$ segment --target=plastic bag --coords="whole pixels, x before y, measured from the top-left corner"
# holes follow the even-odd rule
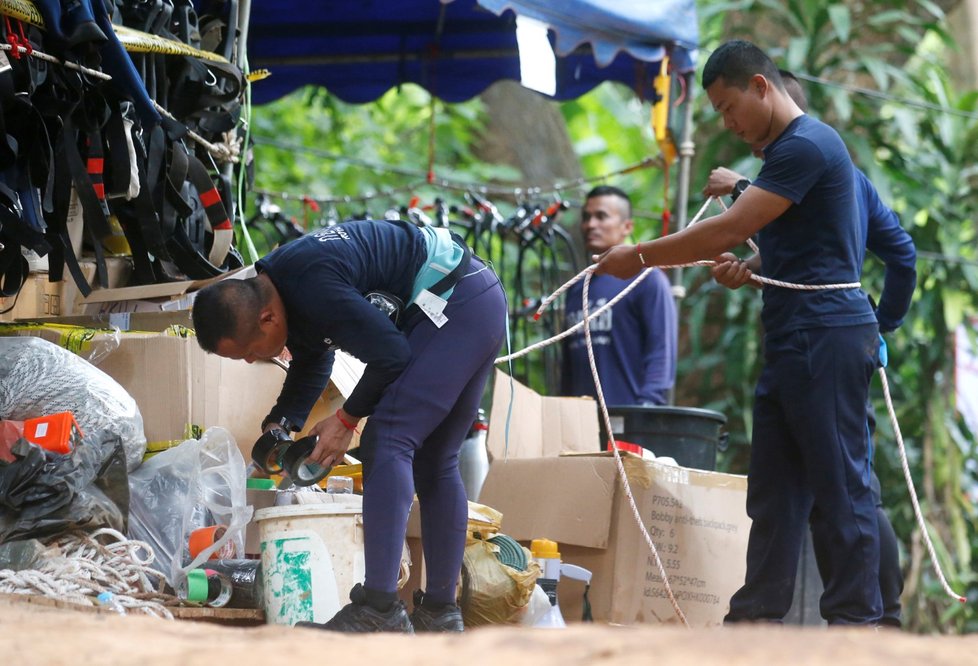
[[[94,431],[85,435],[82,441],[69,455],[53,454],[23,439],[14,445],[15,462],[0,466],[0,543],[27,537],[39,539],[59,535],[74,530],[93,531],[104,527],[125,531],[129,500],[128,478],[122,444],[118,436],[108,431]]]
[[[22,420],[65,411],[72,411],[83,433],[109,429],[121,438],[129,472],[139,466],[145,453],[146,443],[142,419],[135,401],[120,384],[103,372],[71,352],[41,338],[29,337],[0,337],[0,418]]]
[[[498,547],[487,541],[475,540],[464,549],[460,606],[465,626],[472,627],[490,624],[515,623],[520,621],[531,598],[537,579],[541,573],[539,565],[524,547],[527,563],[527,570],[521,571],[501,563],[496,556]]]
[[[247,505],[245,467],[244,460],[232,436],[222,428],[215,427],[207,430],[199,440],[190,439],[149,459],[130,476],[131,499],[129,537],[149,543],[157,557],[151,566],[163,575],[174,590],[186,578],[186,572],[201,565],[230,540],[234,541],[238,553],[244,553],[244,528],[251,519],[252,507]],[[189,534],[197,528],[218,524],[229,526],[224,535],[202,551],[191,561],[188,545]]]

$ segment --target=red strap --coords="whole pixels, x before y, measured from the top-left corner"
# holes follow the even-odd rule
[[[355,432],[356,434],[360,434],[360,432],[355,425],[345,420],[341,415],[338,408],[336,412],[336,417],[344,427],[348,430]]]

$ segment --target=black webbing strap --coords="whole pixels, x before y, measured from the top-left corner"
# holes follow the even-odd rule
[[[179,193],[174,190],[178,184],[171,182],[174,206],[166,213],[175,215],[174,231],[167,244],[170,255],[179,269],[192,279],[200,279],[219,275],[226,271],[224,267],[213,264],[208,258],[205,245],[207,234],[200,226],[202,211],[211,230],[230,230],[231,224],[221,197],[204,165],[196,156],[185,153],[187,168],[187,182],[180,185]]]
[[[105,155],[105,183],[108,194],[112,196],[126,196],[129,190],[134,166],[130,161],[130,145],[132,145],[131,135],[127,132],[124,115],[120,107],[116,107],[111,114],[105,128],[106,138],[108,149]]]

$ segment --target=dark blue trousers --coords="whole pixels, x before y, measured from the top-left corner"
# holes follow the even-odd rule
[[[749,537],[745,583],[732,597],[726,622],[761,620],[780,621],[790,608],[802,540],[813,506],[825,518],[812,525],[813,540],[820,557],[825,589],[820,604],[821,615],[831,624],[865,624],[878,622],[882,614],[878,576],[880,552],[876,510],[867,475],[868,443],[865,406],[878,352],[878,329],[871,325],[800,330],[765,341],[765,365],[756,387],[752,444],[748,477],[747,513],[753,520]]]
[[[458,467],[459,447],[476,417],[485,385],[505,335],[506,302],[496,274],[473,258],[470,273],[458,282],[444,311],[448,321],[440,329],[421,313],[406,332],[412,353],[411,361],[400,377],[387,388],[364,429],[360,450],[364,465],[364,505],[365,589],[381,593],[395,594],[408,517],[415,492],[419,500],[427,579],[425,599],[437,603],[455,602],[466,536],[467,500]]]

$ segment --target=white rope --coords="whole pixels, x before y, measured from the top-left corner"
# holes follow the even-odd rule
[[[114,602],[123,612],[138,611],[155,617],[173,619],[173,615],[161,602],[169,597],[156,592],[150,578],[160,576],[149,566],[155,558],[151,547],[145,542],[127,539],[122,533],[112,529],[100,529],[89,535],[76,533],[64,536],[52,542],[41,556],[34,569],[15,571],[8,569],[0,570],[0,593],[17,594],[35,594],[54,599],[89,606],[99,606],[98,595],[105,592],[112,593]]]
[[[888,413],[891,421],[898,446],[901,464],[914,511],[916,521],[931,559],[932,566],[946,594],[952,598],[962,603],[967,602],[965,597],[953,591],[947,581],[935,552],[928,530],[923,517],[909,467],[904,441],[899,426],[891,398],[887,377],[884,368],[880,367],[879,372]]]
[[[62,61],[55,57],[35,49],[29,51],[25,47],[17,46],[16,51],[22,55],[38,58],[85,74],[92,77],[105,81],[111,80],[111,76],[103,72],[82,66],[70,61]],[[8,44],[0,44],[0,50],[9,51],[13,51],[15,48]]]
[[[212,155],[218,159],[233,163],[237,163],[240,158],[240,149],[236,146],[232,147],[228,145],[211,143],[205,139],[195,131],[188,129],[187,136],[207,150]],[[175,121],[180,122],[176,117],[154,100],[153,104],[157,111],[163,115]]]
[[[634,518],[640,529],[642,535],[653,556],[654,560],[670,602],[677,616],[685,627],[689,628],[689,624],[674,595],[669,579],[655,545],[643,521],[633,496],[625,469],[617,446],[611,446],[620,478]],[[583,297],[584,330],[589,363],[595,385],[598,402],[607,433],[611,434],[614,430],[611,424],[594,357],[588,313],[588,302],[589,288],[592,274],[588,273],[584,278]]]

